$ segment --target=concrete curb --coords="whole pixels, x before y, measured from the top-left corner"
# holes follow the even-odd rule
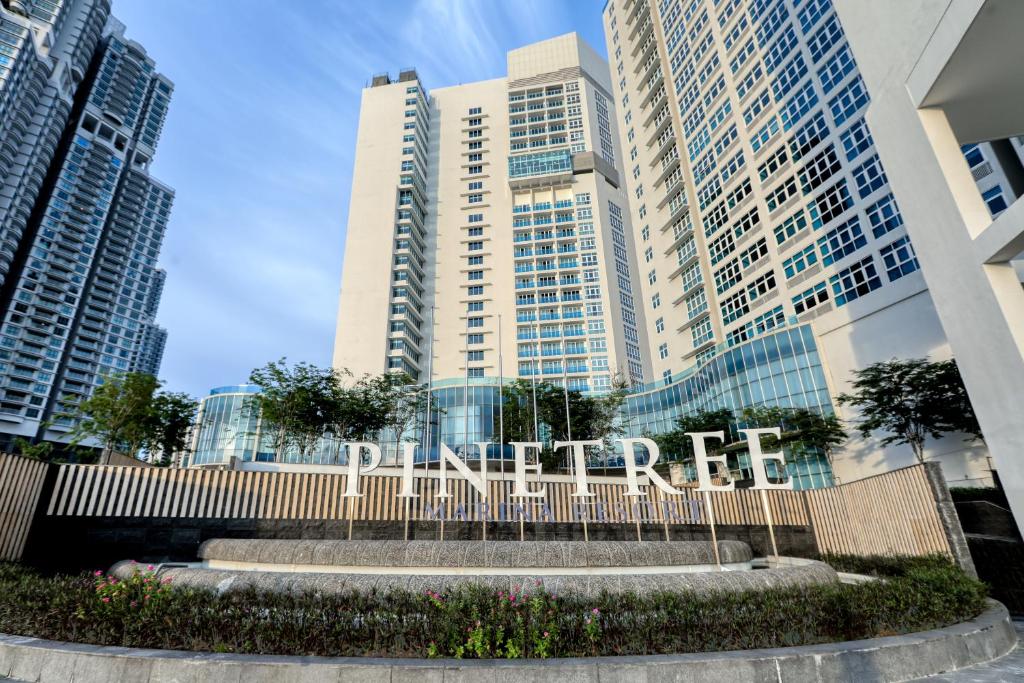
[[[694,654],[539,660],[440,660],[304,657],[222,654],[109,647],[51,641],[0,634],[0,676],[43,683],[129,681],[156,683],[200,682],[277,683],[305,680],[349,682],[474,682],[482,680],[521,683],[559,678],[584,683],[613,680],[645,681],[754,680],[791,681],[902,681],[951,671],[998,658],[1014,649],[1017,639],[1005,607],[991,600],[989,609],[974,620],[938,630],[861,641],[786,648]]]

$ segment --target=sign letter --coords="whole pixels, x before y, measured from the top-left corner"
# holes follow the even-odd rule
[[[779,439],[781,435],[780,429],[776,428],[744,429],[738,430],[746,435],[754,476],[754,488],[761,489],[776,489],[793,490],[793,480],[785,474],[785,466],[784,455],[782,451],[771,453],[763,453],[760,435],[769,433]],[[767,475],[766,463],[769,459],[776,461],[778,470],[785,479],[784,483],[778,484],[769,483]]]
[[[693,442],[699,486],[698,491],[734,491],[735,485],[728,473],[726,457],[724,454],[716,456],[708,456],[704,439],[708,437],[715,438],[724,442],[725,435],[723,431],[709,432],[687,433]],[[709,464],[712,462],[721,463],[724,474],[724,478],[728,480],[728,484],[722,485],[712,484]]]

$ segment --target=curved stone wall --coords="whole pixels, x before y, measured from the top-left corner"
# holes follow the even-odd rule
[[[837,574],[826,563],[794,559],[759,570],[752,570],[750,546],[736,541],[721,541],[718,545],[723,570],[716,565],[712,543],[700,541],[673,542],[477,541],[355,541],[214,539],[204,543],[200,550],[201,564],[163,566],[158,570],[160,578],[170,578],[175,585],[211,589],[220,592],[248,590],[337,593],[374,590],[441,591],[465,584],[485,585],[496,590],[510,590],[535,584],[554,594],[585,594],[664,591],[731,592],[838,582]],[[113,569],[121,578],[130,575],[135,566],[122,562]]]
[[[627,541],[435,541],[431,540],[387,541],[212,539],[201,544],[198,557],[209,562],[224,561],[284,565],[327,565],[393,567],[463,567],[516,568],[630,567],[711,565],[716,563],[712,543],[703,541],[649,542]],[[751,547],[739,541],[726,540],[717,542],[722,564],[746,563],[752,559]]]

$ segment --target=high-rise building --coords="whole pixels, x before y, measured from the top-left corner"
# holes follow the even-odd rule
[[[427,91],[415,71],[401,71],[397,80],[380,75],[363,91],[349,216],[334,363],[357,374],[402,370],[419,382],[499,377],[540,379],[586,392],[607,391],[619,377],[635,385],[648,379],[646,328],[637,294],[635,252],[606,62],[573,33],[508,52],[507,77]]]
[[[1019,527],[1024,527],[1024,420],[1017,406],[1024,377],[1024,290],[1014,266],[1024,251],[1024,202],[1010,198],[1021,194],[1018,177],[1014,177],[1013,150],[1024,131],[1024,104],[1020,65],[1024,63],[1024,46],[1019,37],[1024,21],[1024,4],[1012,0],[942,3],[908,0],[896,3],[879,0],[835,0],[873,99],[867,114],[875,132],[879,151],[891,172],[892,184],[904,208],[909,232],[916,245],[923,271],[1006,495]],[[988,179],[977,171],[986,161],[971,154],[975,144],[993,153],[989,160],[1002,161],[1007,184],[995,183],[1009,193],[993,204],[990,185],[977,192],[975,185]],[[969,163],[964,163],[962,152],[966,145]]]
[[[607,0],[603,14],[618,123],[623,139],[628,193],[641,271],[639,297],[650,326],[653,376],[670,386],[730,349],[789,325],[809,325],[833,397],[848,388],[855,370],[889,358],[949,357],[951,352],[892,189],[865,118],[871,97],[830,0]],[[837,475],[846,480],[915,462],[908,448],[887,448],[855,437],[833,460]],[[949,480],[967,484],[990,480],[985,448],[958,435],[929,444],[928,457],[941,457]],[[753,394],[722,401],[735,410],[745,402],[790,404],[789,399]]]
[[[70,0],[43,2],[4,0],[0,13],[0,155],[0,318],[0,439],[8,441],[15,436],[60,440],[71,427],[64,408],[88,395],[106,374],[134,370],[157,371],[166,333],[153,321],[164,277],[155,269],[174,193],[149,174],[173,86],[139,44],[124,37],[124,27],[109,16],[109,0]]]

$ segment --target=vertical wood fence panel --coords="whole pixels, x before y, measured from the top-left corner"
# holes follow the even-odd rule
[[[21,558],[24,547],[44,484],[48,467],[46,463],[14,455],[0,454],[0,561],[16,561]]]

